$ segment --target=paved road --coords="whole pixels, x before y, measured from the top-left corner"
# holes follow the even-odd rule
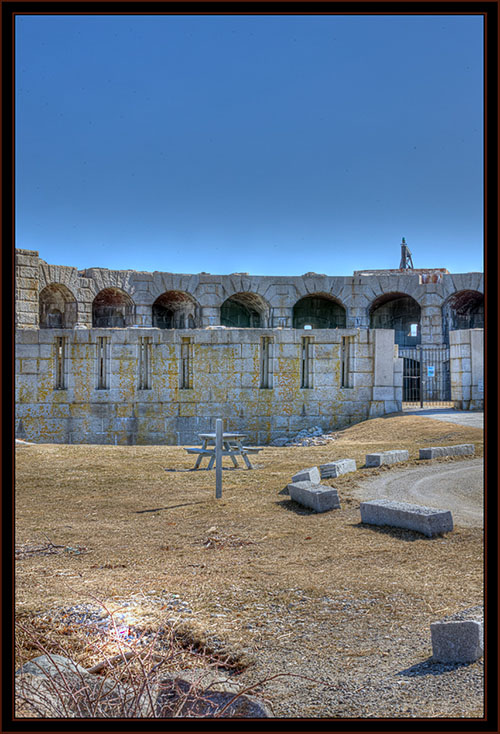
[[[361,500],[377,499],[383,497],[443,509],[450,509],[455,523],[471,527],[483,527],[483,501],[484,489],[483,458],[460,460],[455,463],[437,464],[399,470],[395,469],[370,479],[364,479],[354,491],[355,496]]]
[[[418,415],[442,421],[468,426],[482,428],[484,427],[484,415],[483,411],[460,411],[448,408],[438,408],[434,409],[425,408],[413,410],[404,410],[402,414]]]

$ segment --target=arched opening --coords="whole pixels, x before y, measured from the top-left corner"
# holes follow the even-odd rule
[[[199,307],[195,300],[187,293],[180,291],[167,291],[157,298],[152,307],[152,321],[153,327],[164,329],[179,329],[196,328],[199,324]]]
[[[93,327],[98,328],[121,328],[132,326],[134,322],[134,304],[130,296],[123,291],[117,288],[110,287],[103,290],[98,293],[93,302],[92,313],[92,319]]]
[[[65,285],[61,284],[50,284],[43,288],[39,295],[39,322],[40,328],[71,328],[75,325],[77,318],[77,305],[75,297]]]
[[[220,314],[221,324],[228,327],[245,328],[258,328],[266,326],[268,319],[267,315],[268,309],[264,300],[258,295],[253,293],[243,292],[231,296],[222,304]]]
[[[478,291],[468,290],[463,290],[451,295],[443,305],[442,309],[443,339],[444,343],[449,343],[449,331],[463,329],[484,328],[484,295]]]
[[[389,293],[381,296],[372,303],[370,310],[370,328],[377,329],[393,329],[395,333],[395,344],[404,347],[417,346],[421,341],[421,331],[420,327],[421,311],[420,306],[416,300],[406,294],[398,293]]]
[[[293,306],[293,328],[298,329],[318,329],[345,328],[346,324],[346,313],[345,308],[341,305],[332,297],[327,294],[314,294],[302,298]]]

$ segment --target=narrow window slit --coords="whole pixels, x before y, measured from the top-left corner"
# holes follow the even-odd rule
[[[151,389],[151,347],[152,341],[151,337],[141,337],[139,340],[139,381],[138,390],[146,390]]]
[[[97,389],[109,389],[109,337],[97,337]]]
[[[260,389],[271,389],[273,386],[272,353],[272,347],[273,341],[272,337],[262,337],[260,347]]]
[[[180,379],[180,389],[192,389],[193,385],[192,364],[193,339],[190,337],[183,337],[181,343]]]
[[[66,337],[56,337],[55,354],[55,380],[54,389],[58,390],[62,389],[66,389],[67,385],[66,384]]]
[[[303,337],[301,340],[301,388],[307,388],[309,389],[313,387],[312,356],[313,337]]]

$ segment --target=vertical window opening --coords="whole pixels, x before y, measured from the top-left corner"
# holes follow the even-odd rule
[[[151,345],[152,341],[151,337],[141,337],[139,341],[139,382],[138,389],[143,390],[151,389]]]
[[[301,340],[301,388],[313,388],[312,373],[312,337],[303,337]]]
[[[181,342],[180,389],[192,389],[193,384],[192,375],[192,360],[193,340],[189,337],[183,337]]]
[[[342,337],[341,350],[341,387],[352,387],[351,380],[350,364],[351,360],[351,349],[352,337]]]
[[[107,337],[98,337],[97,346],[97,389],[109,389],[109,345]]]
[[[269,389],[273,387],[272,356],[272,344],[273,342],[272,337],[261,337],[260,370],[260,389]]]
[[[54,389],[65,389],[66,387],[65,373],[66,359],[66,337],[57,337],[56,339],[55,382]]]

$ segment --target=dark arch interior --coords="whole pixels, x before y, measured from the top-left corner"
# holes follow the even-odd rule
[[[263,306],[259,298],[255,294],[245,293],[239,293],[228,298],[221,306],[221,325],[240,328],[258,328],[263,326]]]
[[[383,329],[395,329],[395,343],[400,346],[415,346],[421,342],[420,323],[421,314],[420,306],[412,297],[401,294],[386,294],[375,301],[370,310],[370,328]]]
[[[331,298],[319,295],[305,296],[296,303],[293,309],[293,328],[302,329],[307,325],[314,329],[331,328],[345,328],[346,324],[346,313],[344,308]]]
[[[122,291],[116,288],[108,288],[101,291],[94,300],[93,305],[93,326],[97,328],[116,328],[132,326],[134,315],[134,305],[130,297]]]
[[[178,328],[176,329],[197,328],[199,319],[197,305],[191,297],[185,293],[180,291],[168,291],[159,296],[154,303],[152,309],[152,321],[153,327],[165,329]]]
[[[72,328],[76,322],[77,318],[77,305],[74,297],[67,287],[61,284],[49,284],[40,292],[39,299],[39,322],[40,328]]]
[[[484,328],[484,295],[477,291],[465,290],[454,294],[446,301],[442,308],[443,316],[443,339],[446,344],[449,340],[449,331],[461,329]]]

